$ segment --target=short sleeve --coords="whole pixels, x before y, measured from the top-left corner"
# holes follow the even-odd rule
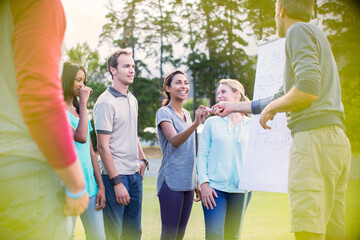
[[[110,134],[113,132],[113,125],[115,110],[110,104],[106,103],[99,103],[95,105],[93,113],[95,125],[95,130],[97,133],[101,133]]]
[[[164,108],[161,108],[157,111],[156,116],[156,125],[157,129],[160,123],[165,121],[166,122],[170,122],[171,124],[172,120],[170,114],[170,112]]]

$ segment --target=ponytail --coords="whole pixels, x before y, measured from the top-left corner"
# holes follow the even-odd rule
[[[187,77],[186,73],[178,69],[171,72],[164,78],[163,85],[164,94],[166,98],[162,100],[162,106],[167,106],[169,103],[171,99],[170,95],[166,90],[166,86],[170,87],[174,76],[177,74],[181,74],[185,76],[187,79]]]

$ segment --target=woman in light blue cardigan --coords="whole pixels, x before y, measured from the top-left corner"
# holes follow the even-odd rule
[[[199,146],[197,162],[198,180],[201,187],[201,196],[203,207],[205,222],[206,239],[238,239],[242,211],[245,194],[245,191],[238,188],[248,143],[250,118],[240,113],[233,113],[223,118],[216,116],[211,117],[206,120],[201,136],[201,140]],[[250,101],[245,95],[243,86],[239,81],[230,79],[222,79],[219,84],[217,100],[233,102],[238,101]],[[252,193],[248,193],[248,203]]]

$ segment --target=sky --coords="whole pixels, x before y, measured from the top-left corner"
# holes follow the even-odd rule
[[[106,8],[107,0],[62,0],[65,12],[67,24],[65,35],[65,40],[64,40],[66,49],[69,49],[73,47],[78,43],[82,43],[87,42],[91,49],[94,49],[98,47],[99,36],[102,31],[102,27],[106,22],[105,16],[108,11]],[[101,46],[99,50],[100,56],[105,58],[111,51],[109,47],[103,44],[105,46]]]
[[[105,8],[109,0],[62,0],[67,21],[67,26],[65,36],[65,46],[67,50],[73,47],[78,43],[82,43],[87,42],[91,49],[94,49],[98,47],[99,36],[102,31],[102,26],[107,23],[105,16],[109,11]],[[247,36],[242,36],[249,42],[249,46],[245,50],[248,55],[255,55],[257,52],[256,40]],[[99,49],[100,58],[105,58],[114,50],[105,43],[100,46]]]

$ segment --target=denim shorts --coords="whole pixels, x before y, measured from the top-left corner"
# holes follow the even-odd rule
[[[351,150],[349,141],[343,129],[335,125],[333,125],[307,131],[295,133],[290,150],[288,187],[290,207],[291,232],[299,232],[303,231],[320,234],[326,234],[330,236],[345,236],[345,196],[350,169]]]

